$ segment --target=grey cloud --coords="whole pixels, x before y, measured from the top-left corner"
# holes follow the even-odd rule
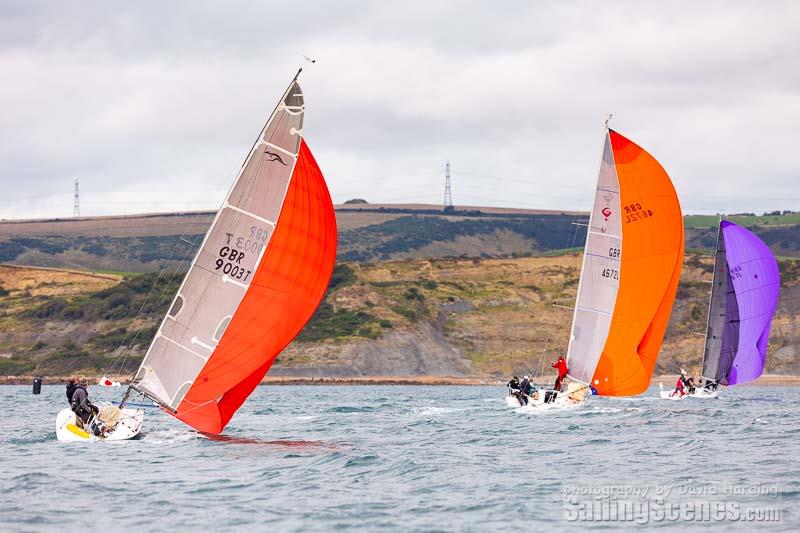
[[[795,66],[800,47],[800,8],[794,2],[702,2],[356,2],[81,2],[30,2],[0,6],[0,97],[4,110],[0,117],[0,179],[5,191],[0,218],[69,215],[72,180],[80,177],[87,214],[216,207],[250,143],[305,53],[319,58],[300,78],[309,104],[305,132],[338,202],[356,196],[375,201],[441,201],[444,159],[453,161],[455,202],[560,209],[587,208],[598,166],[605,114],[614,112],[613,126],[652,152],[672,175],[686,212],[797,209],[800,205],[794,144],[800,128],[800,72]]]

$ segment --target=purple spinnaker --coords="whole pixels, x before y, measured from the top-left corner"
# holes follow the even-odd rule
[[[765,365],[771,321],[778,302],[780,286],[780,277],[776,259],[765,243],[751,232],[731,222],[722,221],[721,226],[729,272],[728,319],[723,336],[723,347],[732,347],[735,354],[728,378],[728,385],[739,384],[757,379],[762,373]]]

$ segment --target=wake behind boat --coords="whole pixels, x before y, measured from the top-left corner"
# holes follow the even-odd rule
[[[613,130],[607,128],[593,206],[590,216],[566,359],[567,377],[571,380],[566,393],[560,390],[559,383],[551,390],[538,391],[540,395],[534,402],[532,394],[526,394],[520,403],[527,401],[534,407],[565,406],[585,401],[590,395],[623,396],[639,394],[648,388],[676,294],[681,272],[684,246],[683,218],[676,192],[667,173],[648,152]],[[512,407],[514,402],[510,398],[506,401]]]
[[[158,404],[166,412],[199,431],[218,435],[268,371],[277,356],[306,324],[324,296],[332,274],[336,252],[337,232],[332,200],[321,172],[302,135],[305,107],[304,98],[295,76],[250,150],[224,202],[211,225],[136,374],[120,402],[120,408],[104,408],[83,426],[67,410],[60,413],[57,422],[58,440],[117,440],[131,438],[141,430],[143,412],[125,406],[131,394],[139,394]],[[112,419],[117,421],[113,430],[108,430]]]

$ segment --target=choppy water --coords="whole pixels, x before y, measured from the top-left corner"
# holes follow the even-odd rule
[[[613,507],[633,500],[650,504],[645,518],[634,519],[670,529],[716,528],[798,530],[800,495],[800,388],[741,387],[724,391],[722,399],[670,402],[648,397],[613,399],[595,397],[589,405],[570,411],[529,414],[506,408],[502,387],[304,386],[260,387],[231,422],[222,440],[209,440],[152,408],[146,413],[144,435],[135,441],[93,444],[56,442],[53,425],[55,413],[65,405],[62,386],[46,386],[40,396],[32,396],[30,387],[0,386],[0,406],[4,414],[0,439],[0,530],[102,529],[185,530],[220,528],[280,531],[358,528],[369,530],[487,530],[637,526],[618,518],[597,522],[605,508],[586,507],[595,497]],[[690,506],[711,500],[735,504],[742,511],[752,508],[778,508],[780,521],[774,524],[687,520],[685,507],[671,517],[655,499],[657,489],[668,504]],[[618,498],[619,492],[597,496],[597,490],[646,490],[653,492]],[[111,399],[115,394],[92,387],[94,396]],[[716,495],[696,493],[711,486]]]

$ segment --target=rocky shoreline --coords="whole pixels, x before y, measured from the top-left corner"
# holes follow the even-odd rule
[[[370,376],[348,377],[313,377],[291,376],[267,376],[262,380],[261,385],[316,385],[320,386],[333,385],[466,385],[474,386],[503,385],[505,381],[494,378],[439,376]],[[800,375],[790,375],[765,374],[755,381],[744,386],[800,386]],[[28,385],[32,383],[36,376],[0,376],[0,385]],[[660,381],[666,387],[671,387],[677,375],[657,375],[652,378],[651,385],[657,385]],[[43,380],[43,385],[65,384],[69,376],[40,376]],[[533,377],[534,383],[546,383],[554,380],[552,375]],[[113,381],[118,381],[124,385],[129,382],[131,376],[109,376]],[[97,383],[100,376],[78,375],[79,379],[85,377],[91,385]]]

